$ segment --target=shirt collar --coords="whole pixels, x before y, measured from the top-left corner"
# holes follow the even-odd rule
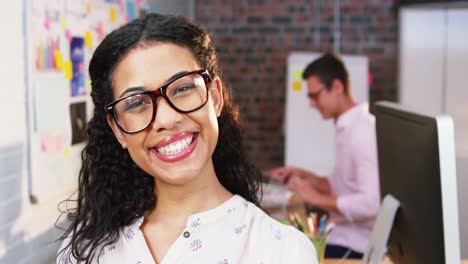
[[[338,117],[336,121],[336,126],[337,130],[341,130],[344,129],[352,124],[355,119],[363,113],[367,113],[368,111],[368,103],[364,102],[365,103],[361,103],[357,104],[343,113],[339,116]]]
[[[226,201],[220,205],[216,207],[206,211],[194,214],[188,217],[187,222],[187,226],[196,225],[203,223],[213,222],[219,219],[224,217],[225,215],[234,213],[242,209],[247,207],[249,203],[241,196],[236,194]],[[144,221],[144,215],[136,220],[132,226],[139,229]]]

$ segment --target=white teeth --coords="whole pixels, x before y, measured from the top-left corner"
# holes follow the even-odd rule
[[[193,140],[193,136],[177,141],[163,147],[157,149],[158,152],[164,155],[174,155],[179,153],[185,149],[191,144]]]

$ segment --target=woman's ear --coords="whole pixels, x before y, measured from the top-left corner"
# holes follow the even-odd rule
[[[115,136],[121,145],[123,149],[126,149],[126,142],[123,133],[119,128],[115,122],[115,120],[109,115],[107,115],[107,121],[113,132]]]
[[[213,105],[216,112],[217,117],[219,117],[222,111],[224,103],[223,92],[223,85],[219,77],[215,77],[213,81],[209,90],[211,99],[212,99]]]

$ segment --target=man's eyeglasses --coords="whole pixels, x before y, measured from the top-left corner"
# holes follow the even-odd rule
[[[124,132],[130,134],[136,133],[145,129],[151,125],[155,119],[157,108],[157,98],[162,96],[175,111],[182,113],[189,113],[197,110],[204,106],[208,100],[208,87],[212,80],[207,70],[203,69],[185,73],[169,81],[164,85],[152,91],[145,91],[131,94],[120,98],[106,105],[105,108],[106,113],[112,116],[120,129]]]

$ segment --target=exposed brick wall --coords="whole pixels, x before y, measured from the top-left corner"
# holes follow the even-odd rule
[[[241,106],[241,112],[247,132],[246,141],[249,154],[261,169],[267,169],[282,164],[284,159],[284,142],[283,127],[286,79],[286,63],[289,52],[295,51],[333,51],[334,17],[334,1],[302,0],[293,1],[279,0],[254,0],[250,1],[240,0],[197,0],[194,18],[207,29],[213,36],[217,49],[224,80],[233,90],[236,98]],[[397,44],[397,19],[393,2],[389,0],[340,0],[340,53],[366,55],[370,60],[370,70],[373,76],[370,94],[371,103],[380,99],[396,100]],[[315,35],[318,18],[320,16],[320,49],[318,50]]]

